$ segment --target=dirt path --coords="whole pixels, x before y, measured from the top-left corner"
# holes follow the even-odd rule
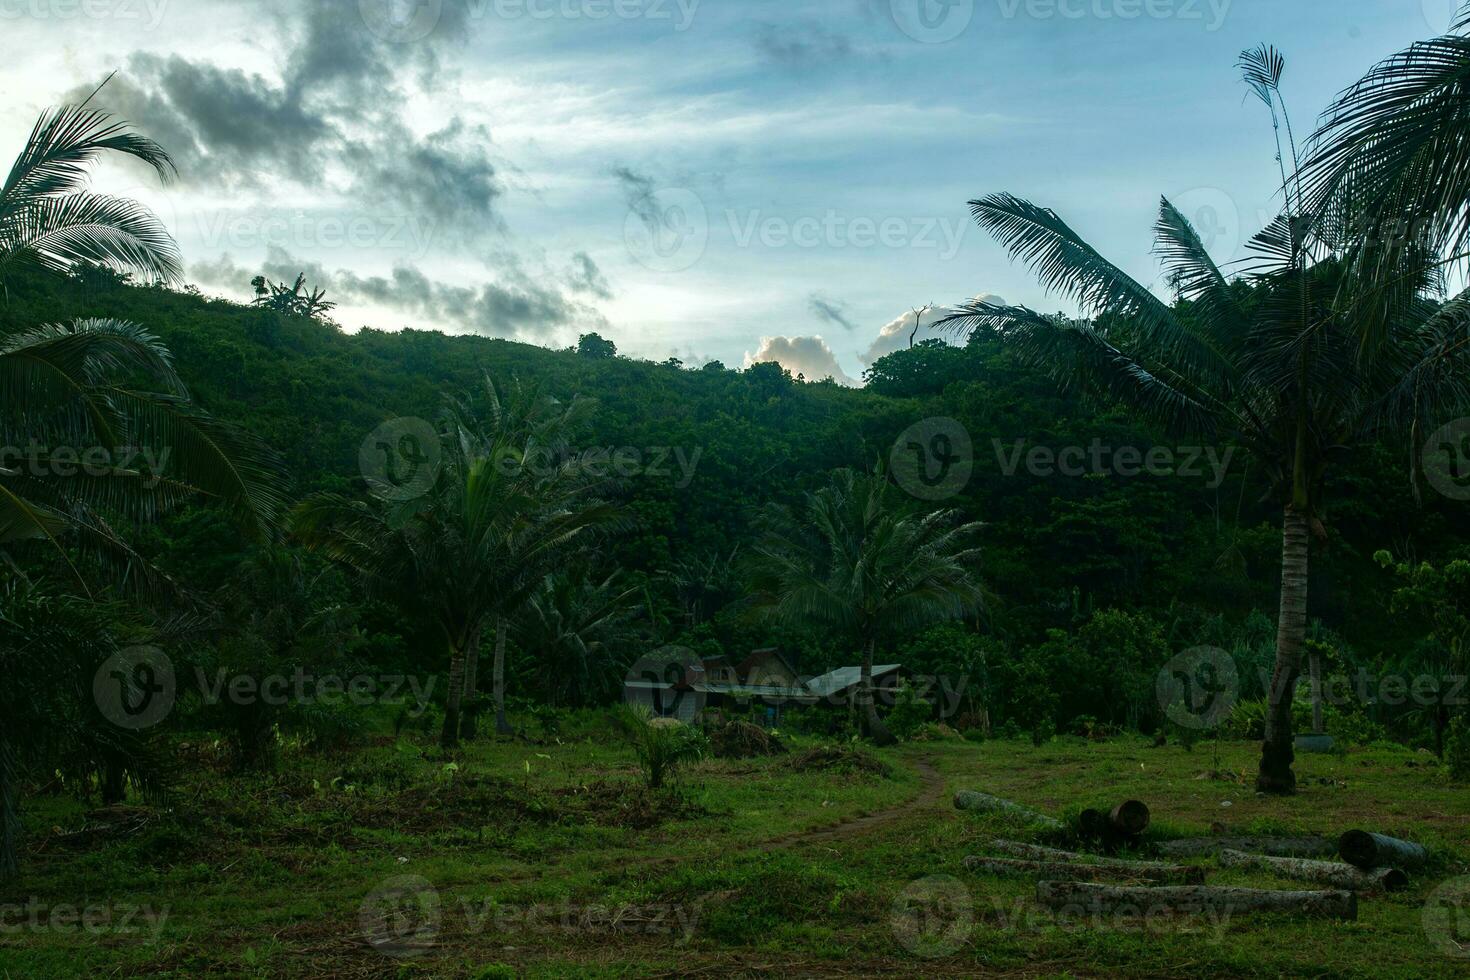
[[[923,781],[920,793],[908,801],[875,813],[849,819],[829,827],[791,833],[754,846],[750,849],[787,849],[808,845],[819,845],[861,836],[915,815],[919,812],[933,809],[941,803],[944,793],[944,779],[926,758],[914,758],[914,766]]]

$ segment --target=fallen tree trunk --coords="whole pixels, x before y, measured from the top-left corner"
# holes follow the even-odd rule
[[[1075,863],[1089,863],[1102,866],[1159,870],[1178,866],[1159,862],[1130,860],[1093,855],[1003,839],[990,839],[987,844],[991,849],[1014,856],[1033,860]]]
[[[1278,856],[1299,857],[1331,856],[1335,849],[1333,843],[1325,838],[1312,836],[1308,837],[1222,837],[1188,838],[1162,842],[1157,846],[1161,854],[1173,858],[1216,855],[1222,850],[1227,849]]]
[[[1164,913],[1197,915],[1202,913],[1227,914],[1255,911],[1282,912],[1353,920],[1358,916],[1356,894],[1350,891],[1285,891],[1206,886],[1133,887],[1062,881],[1042,881],[1037,884],[1037,902],[1055,910],[1082,914],[1139,916]]]
[[[1204,884],[1204,868],[1198,867],[1135,863],[1130,862],[1090,863],[1056,860],[1052,861],[970,856],[963,860],[964,867],[972,871],[1009,876],[1026,876],[1041,877],[1052,880],[1098,882],[1103,881],[1133,881],[1166,884]]]
[[[1219,862],[1223,867],[1247,867],[1267,870],[1282,876],[1352,891],[1398,891],[1407,885],[1408,877],[1399,869],[1388,867],[1366,870],[1344,863],[1254,854],[1228,849],[1220,851]]]
[[[1136,837],[1142,834],[1148,827],[1151,817],[1149,807],[1141,801],[1131,800],[1118,804],[1111,812],[1108,818],[1110,825],[1118,832],[1130,837]]]
[[[987,794],[971,791],[959,791],[954,798],[954,806],[959,809],[977,812],[1000,812],[1016,816],[1052,830],[1060,830],[1064,827],[1060,821],[1020,804]]]
[[[1428,851],[1421,845],[1384,835],[1358,830],[1349,830],[1340,837],[1338,847],[1341,857],[1349,863],[1363,869],[1390,866],[1404,868],[1413,868],[1421,866],[1428,860]]]

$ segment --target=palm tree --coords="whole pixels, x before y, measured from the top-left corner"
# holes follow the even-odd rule
[[[882,746],[896,741],[878,716],[873,695],[872,674],[875,652],[881,644],[908,637],[934,622],[961,618],[979,611],[984,597],[973,567],[980,553],[964,543],[982,525],[958,522],[955,511],[918,512],[900,500],[881,469],[862,476],[850,470],[836,470],[827,486],[806,495],[799,512],[775,504],[763,515],[762,532],[749,557],[752,606],[760,613],[789,623],[822,627],[861,646],[863,655],[858,701],[869,736]]]
[[[526,389],[507,408],[487,379],[484,410],[461,398],[448,404],[441,433],[443,465],[434,485],[420,498],[395,505],[372,504],[334,494],[320,494],[301,503],[294,515],[294,530],[307,545],[354,569],[375,592],[426,615],[441,628],[449,650],[448,694],[441,743],[451,749],[474,728],[460,729],[465,696],[477,698],[479,647],[483,630],[496,624],[495,686],[498,730],[510,732],[504,713],[504,644],[507,631],[501,624],[552,567],[610,516],[609,508],[589,498],[590,485],[580,467],[551,451],[547,437],[561,437],[586,410],[578,401],[563,406]]]
[[[520,647],[533,657],[548,681],[548,700],[554,704],[580,705],[592,702],[599,695],[614,688],[622,669],[615,656],[617,645],[632,634],[631,624],[641,610],[636,587],[625,586],[617,572],[602,578],[589,575],[584,568],[547,575],[538,584],[510,625]]]
[[[120,153],[148,165],[165,181],[175,173],[171,158],[155,142],[135,133],[108,114],[84,104],[42,114],[0,188],[0,290],[9,274],[27,266],[65,273],[90,262],[134,272],[151,281],[177,282],[182,274],[176,243],[154,214],[135,200],[89,193],[85,189],[91,165],[105,153]]]
[[[194,408],[163,344],[138,325],[122,321],[90,319],[0,335],[0,446],[10,447],[0,463],[0,555],[24,541],[48,543],[77,583],[87,586],[64,541],[71,534],[94,555],[123,560],[132,571],[146,575],[146,567],[108,521],[111,516],[147,521],[187,499],[206,498],[225,504],[256,538],[270,535],[283,505],[284,468],[277,456],[254,439]],[[148,380],[162,391],[145,390],[133,383]]]
[[[1353,447],[1412,427],[1437,406],[1470,396],[1464,351],[1448,356],[1470,313],[1470,300],[1463,297],[1439,309],[1425,297],[1438,280],[1423,250],[1403,250],[1396,273],[1407,294],[1385,319],[1386,342],[1364,357],[1357,342],[1360,313],[1347,298],[1352,265],[1310,215],[1288,209],[1251,242],[1252,259],[1241,281],[1227,280],[1188,220],[1165,198],[1155,227],[1157,250],[1178,302],[1172,307],[1103,258],[1054,212],[1004,193],[970,203],[975,217],[1013,256],[1030,264],[1045,286],[1074,300],[1087,319],[1060,322],[1022,306],[966,305],[939,321],[950,329],[995,331],[1025,358],[1049,371],[1062,386],[1127,408],[1173,432],[1234,440],[1249,451],[1271,477],[1271,493],[1283,511],[1282,578],[1275,664],[1258,788],[1284,794],[1295,789],[1291,706],[1306,637],[1310,538],[1326,536],[1321,522],[1325,476]],[[1282,61],[1272,48],[1245,53],[1246,79],[1276,113]],[[1295,209],[1304,199],[1299,182],[1283,186],[1284,200]]]

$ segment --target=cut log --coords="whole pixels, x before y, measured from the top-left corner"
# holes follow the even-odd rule
[[[1057,910],[1075,914],[1144,916],[1154,914],[1232,914],[1255,911],[1282,912],[1353,920],[1357,915],[1356,893],[1343,890],[1319,891],[1285,891],[1206,886],[1133,887],[1062,881],[1042,881],[1037,884],[1036,898],[1039,904]]]
[[[1267,870],[1282,876],[1352,891],[1399,891],[1407,885],[1408,879],[1405,873],[1395,868],[1388,867],[1365,870],[1345,863],[1252,854],[1224,848],[1218,857],[1222,867],[1247,867]]]
[[[959,791],[954,798],[954,806],[959,809],[977,812],[1001,812],[1020,818],[1052,830],[1060,830],[1064,827],[1060,821],[1018,803],[987,794],[971,791]]]
[[[1335,849],[1333,842],[1323,837],[1310,836],[1306,837],[1223,837],[1189,838],[1161,842],[1157,847],[1162,855],[1173,858],[1217,855],[1221,850],[1228,849],[1252,853],[1294,857],[1311,857],[1332,855]]]
[[[1142,834],[1148,827],[1150,820],[1150,812],[1148,806],[1141,801],[1131,800],[1118,804],[1109,815],[1109,822],[1114,829],[1127,836],[1136,837]]]
[[[1363,869],[1382,867],[1417,868],[1428,861],[1428,851],[1421,845],[1380,834],[1357,830],[1349,830],[1339,838],[1338,850],[1342,858],[1349,863]]]
[[[1089,863],[1101,866],[1159,871],[1179,867],[1159,862],[1130,860],[1098,856],[1002,839],[990,839],[986,845],[993,850],[1030,860],[1073,863]]]
[[[1204,869],[1200,867],[1159,865],[1128,862],[1088,863],[1065,861],[1028,860],[979,856],[968,856],[962,862],[970,871],[1016,877],[1030,876],[1052,880],[1099,882],[1131,881],[1164,884],[1204,884]]]

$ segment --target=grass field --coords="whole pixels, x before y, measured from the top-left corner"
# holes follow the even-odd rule
[[[168,814],[134,807],[90,818],[64,794],[31,802],[26,877],[0,897],[0,975],[8,977],[405,977],[782,975],[1405,976],[1463,975],[1470,962],[1453,955],[1470,930],[1423,914],[1435,885],[1465,873],[1470,850],[1470,790],[1448,783],[1426,755],[1388,748],[1300,759],[1303,792],[1288,800],[1257,798],[1249,783],[1257,747],[1242,743],[1157,748],[1134,737],[1091,743],[1064,737],[1039,748],[1020,742],[929,741],[877,753],[890,772],[800,767],[789,757],[699,762],[682,776],[677,796],[644,791],[632,756],[606,728],[539,744],[481,741],[448,760],[423,736],[397,738],[341,756],[286,754],[273,776],[225,777],[208,746],[192,748],[190,768]],[[1243,914],[1226,920],[1084,921],[1055,917],[1034,904],[1031,882],[970,875],[960,861],[996,833],[1036,839],[1016,823],[957,812],[949,799],[958,788],[982,789],[1060,814],[1136,796],[1153,806],[1152,837],[1207,833],[1213,821],[1255,831],[1331,833],[1361,826],[1419,840],[1434,849],[1435,863],[1403,893],[1362,899],[1358,921],[1345,923]],[[1217,870],[1210,883],[1301,888],[1259,873]]]

